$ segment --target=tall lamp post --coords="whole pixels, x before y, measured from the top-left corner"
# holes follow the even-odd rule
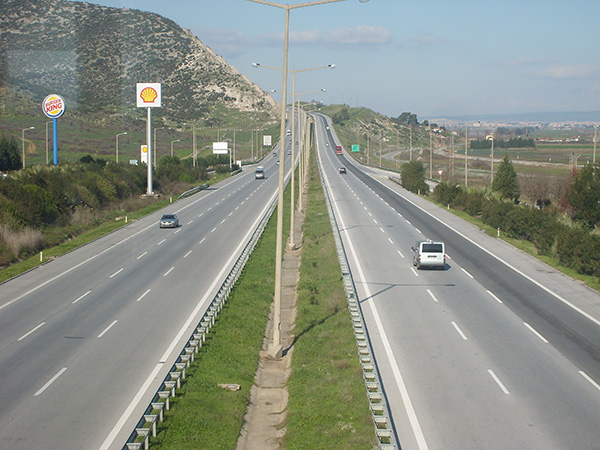
[[[119,145],[119,136],[126,135],[127,135],[127,132],[123,132],[116,135],[116,145],[115,149],[116,155],[116,163],[120,162],[119,161],[119,151],[118,153]]]
[[[47,121],[45,124],[46,135],[45,136],[46,142],[45,140],[46,148],[46,164],[49,164],[49,160],[48,141],[48,125],[52,123],[52,121]]]
[[[25,137],[24,139],[25,131],[27,130],[31,130],[36,128],[33,126],[30,127],[22,129],[22,165],[23,169],[24,169],[26,165],[25,162]]]
[[[294,234],[295,222],[294,215],[295,203],[295,173],[294,168],[296,134],[295,103],[295,77],[296,73],[328,68],[333,69],[337,66],[334,64],[329,64],[324,66],[293,70],[287,70],[293,74],[292,93],[292,117],[291,121],[292,125],[291,132],[291,162],[292,167],[291,174],[291,207],[290,230],[290,236],[289,247],[294,250],[296,246]],[[253,67],[257,68],[261,67],[278,70],[284,70],[277,67],[262,65],[257,62],[252,64]],[[281,101],[287,104],[287,97]],[[286,150],[284,145],[281,151]],[[325,91],[325,88],[320,91]]]
[[[494,136],[493,131],[490,135],[486,136],[486,140],[491,140],[491,168],[490,183],[493,184],[494,174]]]
[[[598,125],[594,125],[594,137],[593,156],[593,163],[597,162],[596,161],[596,153],[597,137],[597,133]]]
[[[308,150],[304,151],[305,136],[303,136],[303,128],[300,131],[301,136],[299,140],[299,152],[301,160],[308,158]],[[299,186],[304,186],[305,180],[305,164],[301,162],[299,165],[300,170],[299,171],[300,178],[299,182]],[[299,110],[301,109],[300,104],[300,97],[304,95],[314,94],[315,93],[326,92],[325,88],[315,91],[305,92],[294,95],[297,97],[297,102]],[[298,209],[301,210],[302,208],[302,190],[303,189],[299,188],[299,202]],[[292,196],[292,220],[294,215],[293,211],[294,205]],[[293,230],[291,227],[291,234]]]
[[[282,284],[281,273],[282,269],[283,239],[283,211],[284,195],[283,191],[284,171],[284,159],[281,158],[280,168],[279,166],[277,224],[276,251],[275,284],[274,295],[273,330],[273,337],[269,352],[272,357],[279,358],[282,356],[281,333],[281,298]],[[280,139],[285,139],[285,120],[286,110],[287,88],[288,56],[289,30],[289,14],[291,9],[343,1],[345,0],[322,0],[292,5],[285,5],[263,0],[247,0],[249,1],[279,8],[285,10],[285,21],[284,44],[283,58],[282,97],[280,131]],[[361,2],[365,2],[369,0],[358,0]]]
[[[174,156],[173,151],[173,144],[176,142],[180,142],[180,139],[176,139],[178,140],[172,140],[170,146],[171,144],[171,157],[173,157]]]

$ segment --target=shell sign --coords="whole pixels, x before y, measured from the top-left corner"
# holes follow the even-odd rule
[[[161,83],[136,83],[136,91],[137,107],[161,107]]]
[[[55,119],[60,117],[64,113],[66,109],[66,105],[64,99],[60,96],[56,94],[49,94],[44,100],[42,106],[44,114],[51,119]]]

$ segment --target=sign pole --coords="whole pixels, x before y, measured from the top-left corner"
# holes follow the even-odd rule
[[[55,166],[58,165],[58,161],[57,142],[57,120],[55,117],[53,120],[53,162]]]
[[[147,169],[147,177],[148,181],[147,190],[147,195],[153,195],[153,186],[151,157],[152,153],[151,130],[152,130],[151,123],[151,109],[153,108],[147,107],[147,128],[146,132],[147,136],[147,149],[148,153],[147,154],[148,158]]]

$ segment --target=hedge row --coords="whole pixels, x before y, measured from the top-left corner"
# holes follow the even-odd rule
[[[540,254],[555,256],[562,265],[575,270],[579,273],[587,275],[600,276],[600,237],[576,226],[568,226],[558,212],[552,209],[539,209],[505,200],[501,200],[488,196],[482,191],[467,191],[459,185],[453,185],[446,183],[439,183],[433,191],[434,199],[443,204],[465,212],[474,217],[478,217],[486,224],[495,228],[500,228],[507,236],[532,242]]]

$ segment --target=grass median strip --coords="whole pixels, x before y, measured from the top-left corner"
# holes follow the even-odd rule
[[[321,185],[314,165],[309,194],[302,259],[294,349],[292,360],[292,373],[288,383],[290,398],[288,406],[287,434],[282,446],[287,449],[311,449],[316,448],[339,449],[371,449],[376,447],[376,439],[344,292]],[[235,449],[258,362],[270,306],[273,298],[275,232],[276,222],[274,214],[218,320],[193,365],[187,372],[186,380],[165,417],[165,422],[159,426],[157,439],[151,439],[151,448],[170,449]],[[227,391],[218,384],[235,383],[241,386],[240,391]]]
[[[377,447],[377,443],[355,340],[328,214],[316,164],[313,162],[303,233],[302,261],[298,289],[297,312],[291,374],[288,380],[289,395],[287,429],[283,446],[286,450],[303,449],[371,449]]]

